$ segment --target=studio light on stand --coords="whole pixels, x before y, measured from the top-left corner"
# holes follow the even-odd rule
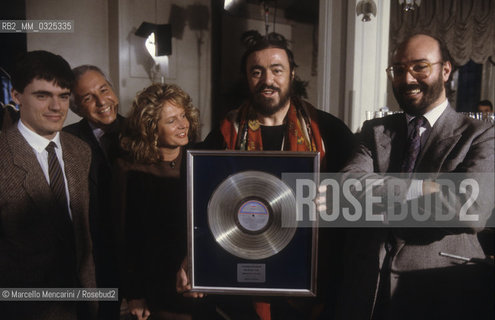
[[[160,83],[164,83],[164,78],[168,71],[168,55],[158,56],[157,53],[157,46],[155,37],[155,33],[153,31],[146,40],[145,45],[148,52],[155,62],[150,71],[153,82],[155,82],[155,79],[160,79]],[[161,73],[163,69],[163,74]]]
[[[228,11],[236,7],[237,6],[238,6],[243,2],[240,0],[224,0],[224,10]]]
[[[146,38],[145,45],[147,50],[154,62],[153,66],[150,69],[150,78],[155,83],[158,79],[161,83],[165,83],[165,77],[168,72],[169,61],[169,57],[172,53],[171,36],[171,24],[159,24],[161,25],[145,22],[143,22],[134,34],[134,35]]]
[[[247,1],[245,0],[224,0],[224,9],[229,15],[238,16],[245,16],[247,13]]]

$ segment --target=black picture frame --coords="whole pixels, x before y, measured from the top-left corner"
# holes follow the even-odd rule
[[[210,229],[208,221],[208,204],[218,186],[228,178],[240,172],[249,171],[258,171],[270,174],[281,180],[282,173],[314,173],[317,180],[319,172],[319,152],[253,151],[220,151],[188,150],[187,155],[188,207],[188,274],[193,292],[224,294],[294,296],[316,296],[317,247],[318,231],[316,223],[312,228],[297,228],[289,243],[279,252],[270,257],[259,259],[247,259],[231,254],[218,243]]]

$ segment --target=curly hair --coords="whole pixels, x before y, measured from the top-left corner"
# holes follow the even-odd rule
[[[130,160],[142,163],[155,163],[159,161],[159,151],[157,143],[158,139],[158,123],[161,116],[161,112],[165,102],[170,101],[175,105],[184,108],[189,124],[189,128],[188,137],[191,142],[195,141],[199,132],[200,123],[199,120],[199,110],[192,105],[192,100],[188,94],[175,84],[161,84],[155,83],[138,93],[128,114],[121,138],[121,145],[124,151],[128,153]]]
[[[291,73],[297,66],[294,59],[294,54],[289,48],[289,42],[283,35],[273,32],[263,36],[258,31],[254,30],[250,30],[245,32],[241,36],[241,42],[245,45],[246,49],[242,56],[241,61],[241,70],[242,74],[246,74],[246,68],[247,58],[254,52],[270,48],[278,48],[283,50],[286,52],[288,59]]]
[[[248,30],[241,35],[241,41],[245,48],[246,49],[241,58],[241,74],[246,76],[246,71],[247,59],[252,53],[270,48],[276,48],[284,50],[287,55],[291,74],[298,66],[295,61],[293,52],[289,48],[289,42],[283,35],[273,32],[262,36],[257,30]],[[306,98],[308,97],[306,88],[309,82],[301,80],[296,74],[291,82],[291,96],[295,97]],[[242,82],[241,94],[246,98],[250,98],[250,94],[246,77]]]

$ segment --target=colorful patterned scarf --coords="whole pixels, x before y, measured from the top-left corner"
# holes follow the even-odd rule
[[[298,99],[291,99],[291,104],[284,121],[286,125],[286,131],[284,135],[282,150],[291,151],[320,151],[320,162],[324,163],[323,159],[325,155],[324,145],[320,133],[317,120],[317,110],[309,104]],[[220,129],[228,149],[253,151],[254,150],[263,150],[261,131],[260,127],[261,125],[257,118],[256,112],[250,103],[244,103],[241,107],[230,112],[221,124]]]

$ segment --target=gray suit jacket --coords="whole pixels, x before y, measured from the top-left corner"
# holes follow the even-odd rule
[[[69,134],[61,133],[61,141],[70,198],[72,221],[57,213],[55,199],[32,149],[14,125],[0,135],[0,153],[2,158],[0,164],[0,287],[22,288],[77,287],[92,288],[96,287],[88,219],[88,177],[91,153],[88,146],[78,139]],[[10,319],[93,319],[96,309],[96,303],[30,302],[9,302],[0,304],[0,312],[3,316],[12,314]]]
[[[483,258],[484,254],[475,235],[479,225],[466,224],[464,228],[359,229],[351,231],[348,243],[346,265],[337,318],[342,319],[369,319],[373,311],[379,279],[379,273],[384,257],[383,246],[391,232],[396,240],[396,251],[392,261],[391,276],[392,297],[390,307],[390,319],[420,319],[431,318],[442,319],[481,318],[493,316],[493,287],[489,281],[493,278],[493,268],[468,264],[462,265],[458,261],[440,256],[438,252],[446,252],[462,256]],[[492,125],[467,118],[448,107],[433,126],[428,138],[417,159],[416,172],[427,173],[428,178],[435,179],[441,178],[443,173],[456,173],[471,175],[494,172],[494,129]],[[343,171],[357,173],[363,178],[378,178],[387,173],[399,172],[404,153],[407,130],[404,113],[365,122],[362,129],[360,146]],[[480,215],[481,225],[488,219],[493,208],[493,198],[475,203],[471,211]],[[384,187],[376,190],[376,194],[385,193],[385,187],[393,178],[385,178]],[[399,190],[398,198],[405,199],[407,188]],[[491,183],[480,187],[493,189],[493,178],[484,181]],[[461,194],[454,194],[460,204],[465,202]],[[440,197],[448,195],[441,193]]]

